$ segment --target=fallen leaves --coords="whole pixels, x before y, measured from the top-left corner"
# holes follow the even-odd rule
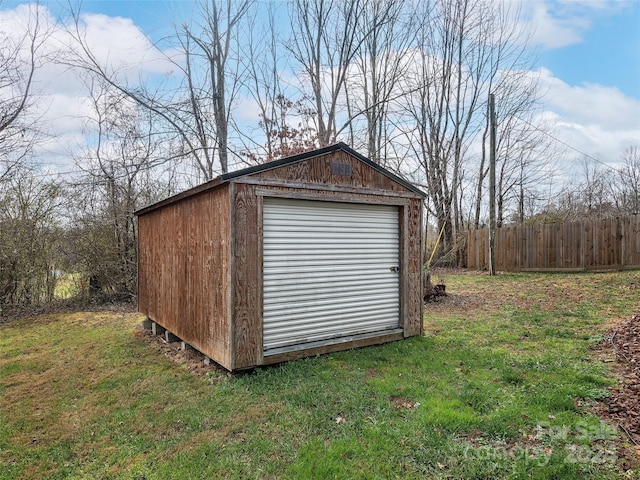
[[[413,410],[418,408],[421,404],[417,402],[402,396],[397,396],[393,395],[389,398],[392,408],[395,410]],[[339,414],[333,419],[337,425],[346,425],[347,421],[345,417],[341,414]]]
[[[391,396],[390,399],[392,405],[395,410],[399,410],[404,409],[411,410],[416,408],[420,406],[420,403],[401,396]]]
[[[601,400],[605,407],[600,409],[599,414],[612,420],[621,427],[635,444],[640,444],[640,367],[638,363],[640,359],[640,315],[634,315],[631,319],[616,326],[605,347],[612,349],[618,359],[615,368],[619,380],[617,386],[609,390],[611,395]]]
[[[608,362],[612,367],[618,379],[618,385],[609,389],[609,395],[601,400],[594,408],[599,416],[606,419],[624,433],[621,438],[623,443],[632,444],[631,448],[619,450],[618,455],[622,457],[621,462],[623,469],[636,469],[640,463],[640,409],[640,315],[634,315],[628,320],[613,327],[608,338],[599,345],[601,357],[605,357],[604,361],[612,356],[616,360]]]

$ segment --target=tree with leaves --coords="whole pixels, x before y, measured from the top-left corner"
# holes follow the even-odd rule
[[[317,131],[309,124],[315,113],[309,111],[302,100],[294,102],[279,94],[274,100],[274,116],[267,118],[261,113],[260,125],[266,133],[266,141],[265,150],[267,154],[263,156],[250,151],[243,152],[251,164],[262,163],[302,153],[316,148],[317,142]],[[290,124],[292,120],[298,122],[294,125]]]

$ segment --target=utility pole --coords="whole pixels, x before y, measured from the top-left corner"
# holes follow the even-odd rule
[[[495,275],[495,243],[496,221],[495,211],[496,167],[496,128],[495,105],[495,99],[494,94],[489,93],[489,111],[490,133],[490,153],[489,192],[490,196],[489,205],[489,271],[490,275]]]

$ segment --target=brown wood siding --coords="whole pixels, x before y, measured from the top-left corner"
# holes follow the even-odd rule
[[[640,268],[640,214],[627,217],[603,219],[598,221],[588,221],[527,226],[513,226],[497,229],[495,252],[496,269],[504,271],[570,271],[596,269],[627,268]],[[468,269],[488,269],[488,229],[471,230],[468,234]]]
[[[405,244],[407,249],[403,254],[406,258],[408,282],[406,289],[406,302],[404,334],[405,337],[418,335],[422,334],[423,324],[422,271],[423,265],[421,240],[422,226],[422,199],[414,199],[409,201],[409,205],[405,208],[407,220],[408,229],[406,233],[406,240]]]
[[[139,269],[139,310],[144,314],[225,367],[231,368],[229,342],[229,259],[230,255],[229,232],[230,220],[229,213],[228,187],[224,186],[139,216],[140,240]]]
[[[233,369],[241,369],[261,364],[263,355],[262,300],[262,280],[261,271],[262,267],[261,236],[261,214],[254,186],[234,182],[231,189],[234,224],[233,237],[232,273],[233,277],[233,331],[229,333],[233,339],[234,362]]]
[[[330,153],[243,176],[234,177],[224,183],[213,182],[139,211],[139,310],[146,315],[229,370],[241,370],[265,363],[399,339],[404,336],[419,335],[422,331],[422,266],[421,235],[422,196],[343,150]],[[288,198],[399,206],[400,212],[400,243],[403,274],[401,278],[401,326],[405,331],[373,338],[362,338],[264,358],[263,347],[263,292],[262,217],[264,196],[282,196]],[[351,175],[337,175],[332,173],[331,162],[351,166]]]
[[[367,165],[356,158],[343,151],[336,151],[291,165],[255,174],[252,178],[268,180],[278,180],[284,183],[291,182],[303,182],[307,184],[331,185],[340,187],[363,188],[382,191],[388,191],[409,192],[405,187]],[[332,175],[331,162],[351,165],[352,175]]]

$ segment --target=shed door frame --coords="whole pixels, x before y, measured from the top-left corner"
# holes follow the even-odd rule
[[[258,202],[259,236],[258,234],[259,252],[259,292],[261,308],[260,313],[260,346],[263,350],[263,356],[280,354],[284,352],[320,346],[324,342],[319,342],[319,344],[305,343],[295,346],[269,349],[265,353],[263,336],[264,328],[264,240],[264,197],[270,197],[297,200],[306,200],[339,203],[382,205],[398,207],[398,238],[399,284],[399,320],[397,332],[406,332],[406,309],[408,298],[408,260],[407,256],[408,248],[408,200],[402,196],[365,195],[333,194],[329,197],[327,194],[306,191],[300,192],[295,192],[273,188],[257,187],[256,192]],[[355,341],[368,336],[377,334],[373,333],[324,341],[329,344],[341,342]]]

